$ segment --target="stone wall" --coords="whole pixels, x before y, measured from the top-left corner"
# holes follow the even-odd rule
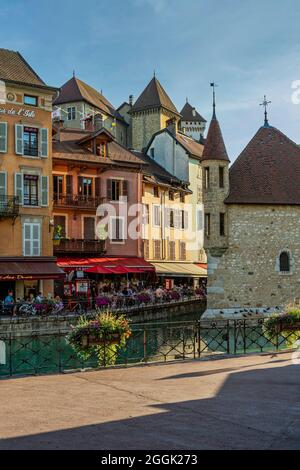
[[[208,309],[220,309],[240,307],[271,307],[282,306],[300,296],[300,206],[238,205],[229,205],[228,210],[228,249],[223,253],[208,252]],[[291,259],[291,273],[279,273],[279,256],[282,251],[289,251]]]
[[[133,149],[137,150],[141,150],[147,146],[153,134],[161,129],[160,109],[150,109],[145,111],[136,112],[132,114],[132,145]]]

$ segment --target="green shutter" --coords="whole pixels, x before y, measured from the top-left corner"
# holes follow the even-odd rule
[[[15,196],[18,196],[19,198],[19,204],[23,204],[23,174],[21,173],[15,173]]]
[[[0,122],[0,153],[6,153],[7,151],[7,123],[5,122]]]
[[[23,135],[23,125],[17,124],[15,126],[15,153],[18,155],[22,155],[24,154]]]
[[[5,204],[7,193],[7,173],[2,171],[0,173],[0,206],[6,205]]]
[[[41,128],[40,131],[40,156],[44,158],[48,157],[48,129],[46,128]]]
[[[48,176],[42,176],[41,179],[41,205],[45,207],[48,206]]]

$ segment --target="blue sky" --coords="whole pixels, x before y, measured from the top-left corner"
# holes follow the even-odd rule
[[[116,107],[133,94],[136,98],[152,77],[154,68],[159,79],[180,111],[186,97],[209,121],[211,114],[211,90],[208,83],[215,81],[219,86],[217,90],[217,111],[230,157],[233,161],[263,122],[263,114],[260,105],[265,93],[272,102],[269,112],[270,124],[279,128],[294,140],[300,143],[300,105],[291,103],[292,82],[300,79],[300,7],[299,0],[144,0],[6,0],[0,0],[0,47],[19,50],[47,83],[58,87],[70,78],[74,68],[78,77],[98,89],[102,89],[105,95]]]

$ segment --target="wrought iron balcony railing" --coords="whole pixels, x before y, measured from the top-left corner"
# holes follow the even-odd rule
[[[73,253],[87,253],[100,254],[104,253],[105,245],[105,241],[101,240],[72,239],[69,240],[64,239],[60,240],[54,240],[54,254]]]
[[[10,196],[0,195],[0,218],[4,217],[13,218],[17,217],[19,214],[19,198],[16,196]]]
[[[80,195],[60,195],[54,194],[53,202],[54,206],[65,207],[76,209],[96,209],[101,204],[105,202],[106,198],[102,197],[95,197]]]

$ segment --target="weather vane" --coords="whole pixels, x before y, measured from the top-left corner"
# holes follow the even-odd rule
[[[213,119],[217,118],[216,117],[216,113],[215,110],[216,106],[215,99],[215,89],[218,85],[214,82],[210,83],[210,86],[213,87]]]
[[[265,126],[269,126],[268,120],[268,116],[267,109],[268,105],[272,102],[267,100],[266,95],[264,95],[264,99],[262,103],[260,103],[260,106],[263,106],[265,110],[264,113],[265,119],[264,124]]]

